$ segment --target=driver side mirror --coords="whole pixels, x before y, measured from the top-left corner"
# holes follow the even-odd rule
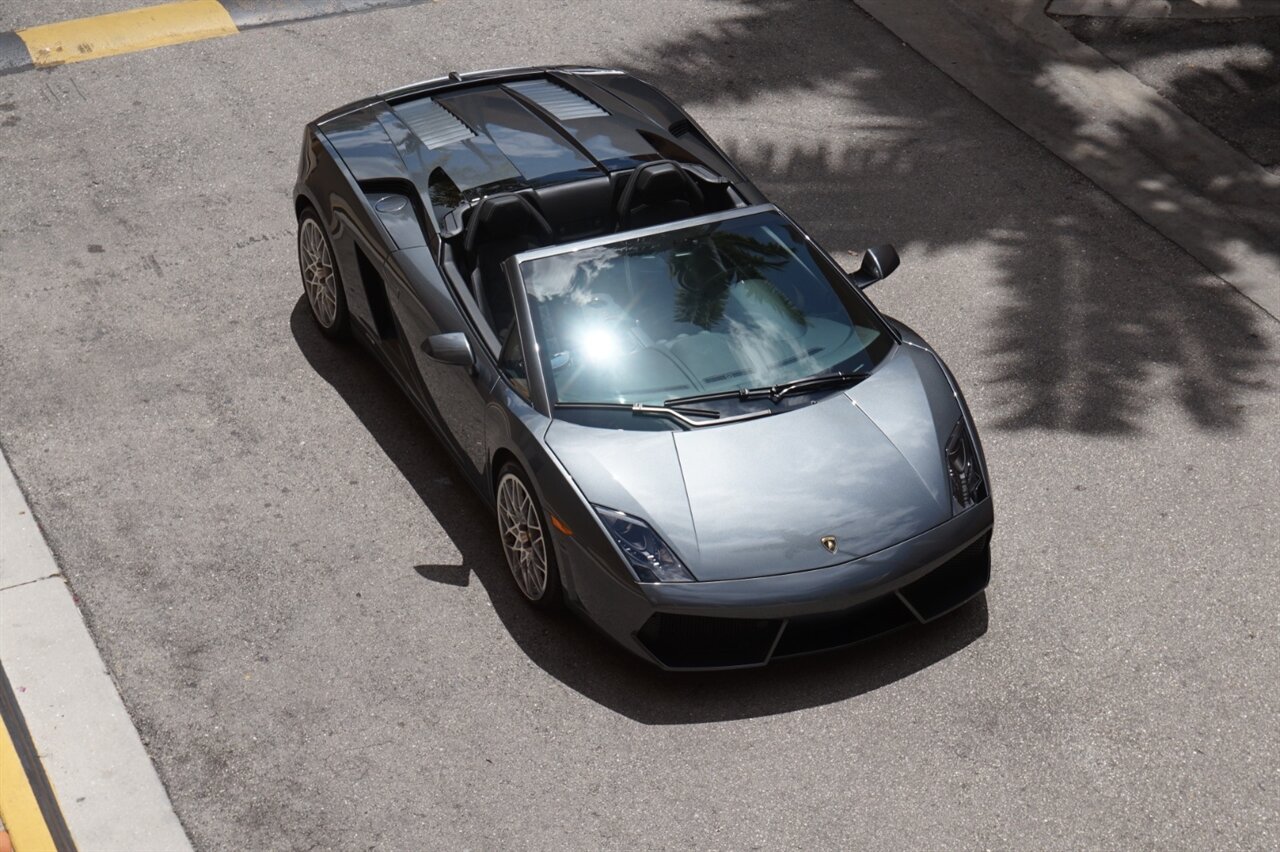
[[[433,335],[424,340],[421,346],[423,352],[431,358],[444,364],[474,368],[474,357],[465,333],[460,332]]]
[[[900,264],[900,260],[895,248],[889,244],[868,248],[865,252],[859,269],[849,275],[850,279],[859,289],[865,289],[872,284],[889,276]]]

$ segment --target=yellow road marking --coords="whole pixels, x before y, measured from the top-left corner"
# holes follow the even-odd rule
[[[28,779],[24,771],[7,726],[0,721],[0,816],[9,835],[16,852],[55,852],[55,845]]]
[[[234,34],[239,31],[225,8],[216,0],[185,0],[176,2],[27,28],[16,32],[26,45],[34,64],[40,68],[153,48],[161,46]]]

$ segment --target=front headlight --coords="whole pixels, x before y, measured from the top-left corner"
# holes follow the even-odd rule
[[[953,510],[958,511],[964,509],[986,498],[986,488],[977,454],[963,420],[958,421],[947,441],[944,450],[945,460],[953,498]]]
[[[595,510],[641,582],[690,582],[695,580],[679,559],[660,537],[644,522],[639,519],[611,509],[595,506]]]

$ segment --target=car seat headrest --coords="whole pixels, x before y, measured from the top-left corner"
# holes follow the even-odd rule
[[[546,241],[551,235],[551,228],[543,216],[525,198],[513,193],[503,193],[486,197],[471,213],[466,228],[464,247],[469,252],[473,251],[482,230],[487,237],[508,238],[523,236]]]
[[[671,160],[657,160],[637,167],[630,177],[621,195],[618,207],[618,218],[619,228],[623,227],[638,208],[658,206],[677,203],[687,205],[700,210],[704,201],[702,193],[693,179],[681,166]]]
[[[655,204],[677,199],[684,200],[692,200],[695,195],[700,199],[700,193],[687,174],[680,167],[670,163],[662,163],[641,171],[637,180],[632,204]]]

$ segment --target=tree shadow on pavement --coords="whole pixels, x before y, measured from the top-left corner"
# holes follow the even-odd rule
[[[1137,247],[1108,232],[1106,217],[1145,230],[1128,210],[1110,208],[1093,186],[1020,133],[1016,139],[982,104],[937,69],[906,74],[904,66],[924,61],[895,39],[857,39],[858,31],[881,26],[852,4],[833,0],[734,0],[714,25],[636,49],[623,64],[694,112],[733,110],[745,119],[712,133],[768,195],[793,212],[829,249],[853,250],[888,240],[900,244],[904,270],[871,293],[910,283],[915,257],[970,252],[989,259],[977,273],[999,289],[999,307],[984,314],[943,279],[932,283],[937,316],[904,318],[945,328],[943,354],[995,390],[992,421],[1008,431],[1033,428],[1102,435],[1142,432],[1147,409],[1169,395],[1202,430],[1234,430],[1241,426],[1249,395],[1267,390],[1265,377],[1275,364],[1258,329],[1267,316],[1174,249],[1152,239]],[[1099,159],[1172,132],[1158,112],[1146,123],[1099,136],[1086,116],[1042,89],[1045,107],[1076,116],[1079,138]],[[1203,249],[1228,252],[1228,221],[1208,215],[1196,224]],[[1213,182],[1248,200],[1259,190],[1254,175],[1231,172],[1225,163]],[[1280,264],[1280,250],[1259,231],[1248,248]],[[1174,279],[1151,276],[1152,267],[1188,270]],[[1012,153],[1042,162],[1037,168],[1019,166]]]
[[[426,581],[465,586],[474,575],[487,593],[501,622],[525,654],[552,677],[615,712],[645,724],[684,724],[766,716],[848,699],[903,679],[964,648],[987,632],[988,616],[985,596],[931,624],[902,631],[846,650],[777,663],[765,669],[711,673],[668,673],[630,655],[572,613],[545,613],[528,607],[515,589],[492,527],[492,514],[459,475],[450,456],[401,390],[369,353],[355,343],[333,343],[319,334],[303,296],[289,317],[292,334],[307,363],[339,394],[431,512],[462,557],[462,565],[406,565]]]
[[[1263,166],[1280,172],[1280,17],[1205,20],[1066,16],[1055,18],[1062,27],[1158,91],[1186,113],[1207,126]]]

